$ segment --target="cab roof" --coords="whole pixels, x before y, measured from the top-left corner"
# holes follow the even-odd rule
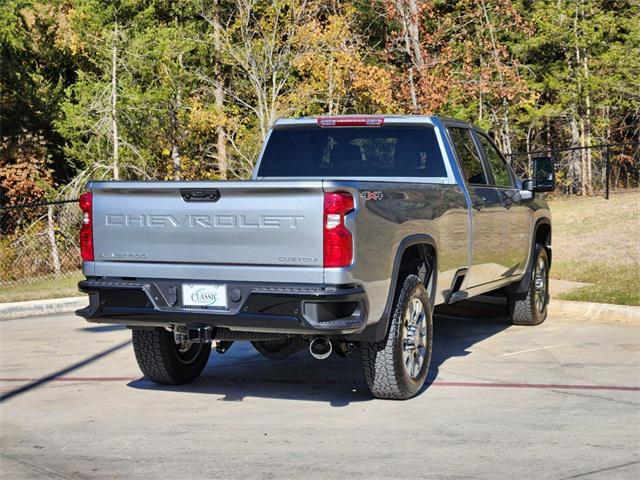
[[[293,126],[312,125],[316,125],[321,127],[338,126],[378,126],[382,125],[425,124],[433,125],[437,117],[432,116],[412,115],[355,115],[318,116],[291,118],[283,118],[276,121],[273,128],[284,128]]]

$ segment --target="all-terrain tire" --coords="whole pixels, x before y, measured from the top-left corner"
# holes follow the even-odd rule
[[[281,340],[265,341],[253,341],[251,342],[255,349],[265,357],[274,360],[278,360],[283,359],[304,348],[305,344],[300,337],[289,337]]]
[[[210,355],[211,343],[194,343],[187,349],[181,350],[181,346],[175,342],[173,333],[161,328],[154,329],[132,329],[132,339],[136,360],[142,372],[146,378],[156,383],[166,385],[180,385],[192,382],[198,377],[206,365]]]
[[[510,293],[508,296],[508,302],[510,317],[513,324],[530,326],[542,324],[547,316],[547,307],[549,300],[548,286],[549,280],[549,264],[547,252],[543,245],[537,244],[534,250],[533,265],[526,293]]]
[[[395,303],[390,321],[387,335],[382,342],[361,342],[361,353],[365,379],[373,395],[378,398],[403,400],[413,397],[423,386],[426,379],[432,352],[433,333],[432,312],[428,294],[417,275],[409,275],[405,279],[400,293]],[[406,351],[406,344],[408,340],[407,327],[407,316],[410,311],[410,305],[417,299],[422,305],[424,316],[424,332],[427,336],[424,340],[424,356],[417,375],[411,375],[402,353]]]

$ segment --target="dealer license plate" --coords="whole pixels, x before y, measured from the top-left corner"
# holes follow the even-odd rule
[[[218,284],[182,284],[182,291],[183,307],[187,308],[210,309],[228,309],[227,298],[227,286]]]

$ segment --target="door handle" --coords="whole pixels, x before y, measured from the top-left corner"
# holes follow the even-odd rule
[[[503,192],[502,200],[503,198],[503,204],[506,209],[510,209],[513,204],[513,199],[516,194],[516,192],[512,190],[507,190]]]

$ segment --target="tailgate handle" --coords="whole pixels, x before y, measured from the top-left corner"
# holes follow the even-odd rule
[[[220,197],[220,193],[219,189],[214,188],[206,189],[195,189],[183,188],[179,190],[184,201],[189,202],[214,202],[218,201]]]

